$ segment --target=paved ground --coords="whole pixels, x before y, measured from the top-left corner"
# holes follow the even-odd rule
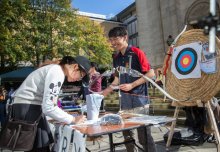
[[[152,135],[156,144],[157,152],[217,152],[216,146],[214,143],[210,143],[206,142],[204,144],[197,146],[186,146],[182,145],[178,146],[171,146],[167,151],[165,144],[166,146],[166,144],[163,139],[163,135],[169,130],[165,127],[152,127]],[[95,152],[109,152],[109,144],[108,137],[109,136],[105,135],[100,138],[94,142],[92,141],[87,141],[87,147],[90,151]],[[123,137],[121,133],[115,133],[113,137],[113,141],[116,142],[121,142],[123,141]],[[116,152],[126,152],[125,146],[123,145],[119,145],[121,146],[116,147]],[[2,152],[11,152],[7,150],[6,150],[0,151]],[[177,128],[175,129],[179,129],[181,128]]]
[[[152,135],[156,143],[157,152],[164,152],[168,151],[171,152],[217,152],[216,145],[212,143],[205,142],[204,144],[197,146],[186,146],[182,145],[178,146],[171,146],[167,151],[165,144],[166,146],[166,144],[163,139],[163,135],[167,132],[167,128],[165,127],[152,127]],[[94,142],[90,141],[87,141],[87,148],[93,152],[109,152],[109,147],[108,136],[105,135],[104,137]],[[119,133],[115,134],[114,135],[114,142],[119,142],[123,141],[123,138],[121,134]],[[116,148],[116,152],[126,152],[125,146],[123,145],[120,146]]]

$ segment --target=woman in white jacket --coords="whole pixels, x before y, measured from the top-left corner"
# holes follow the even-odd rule
[[[57,106],[56,102],[57,102],[58,95],[65,78],[65,76],[68,82],[80,81],[88,72],[91,66],[90,61],[86,58],[82,56],[73,57],[69,56],[65,56],[61,61],[52,63],[41,67],[34,71],[28,76],[17,90],[14,96],[14,100],[12,108],[12,116],[16,119],[30,121],[34,121],[43,113],[42,117],[39,122],[38,127],[37,135],[35,140],[34,147],[32,151],[38,151],[40,152],[49,151],[49,145],[53,142],[53,138],[50,130],[45,115],[50,117],[56,120],[67,124],[84,122],[86,118],[82,115],[74,117],[71,115],[65,112]]]

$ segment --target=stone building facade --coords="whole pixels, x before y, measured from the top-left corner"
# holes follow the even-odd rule
[[[153,67],[157,68],[162,66],[165,55],[165,53],[168,48],[166,41],[169,35],[175,37],[181,32],[184,27],[185,23],[184,23],[187,10],[194,1],[184,0],[153,0],[155,1],[149,0],[137,0],[136,5],[138,22],[139,38],[139,47],[144,50],[146,50],[146,53],[149,57],[149,59]]]

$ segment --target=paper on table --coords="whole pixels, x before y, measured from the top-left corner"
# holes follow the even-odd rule
[[[70,125],[71,126],[77,126],[90,125],[99,124],[100,122],[100,118],[96,119],[98,120],[88,120],[83,123]]]

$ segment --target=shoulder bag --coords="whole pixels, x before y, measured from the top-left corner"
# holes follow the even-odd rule
[[[42,112],[35,122],[29,122],[22,120],[16,120],[11,118],[11,111],[9,114],[9,119],[5,127],[1,132],[0,137],[0,148],[2,149],[6,149],[14,151],[29,151],[33,149],[33,147],[37,131],[37,127],[40,119],[42,115]]]

